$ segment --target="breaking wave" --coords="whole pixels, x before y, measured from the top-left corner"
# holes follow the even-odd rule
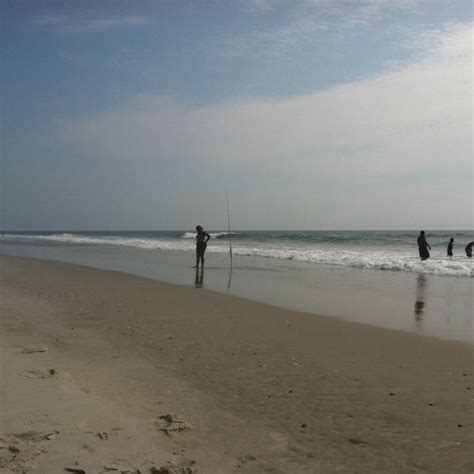
[[[416,247],[404,245],[398,246],[368,246],[361,243],[349,246],[338,244],[334,240],[330,244],[290,242],[287,233],[284,241],[277,239],[262,242],[257,239],[249,240],[248,237],[242,239],[240,233],[232,233],[234,256],[266,258],[368,269],[424,273],[446,276],[465,277],[473,277],[473,261],[461,255],[450,258],[444,256],[444,247],[432,252],[432,258],[423,262],[418,259]],[[99,235],[76,233],[59,233],[47,235],[10,235],[6,238],[11,241],[36,242],[43,245],[99,246],[108,246],[127,247],[147,250],[182,251],[193,251],[195,247],[194,238],[196,234],[192,232],[176,233],[130,233]],[[228,253],[227,232],[210,232],[212,240],[208,248],[208,253],[223,254]]]

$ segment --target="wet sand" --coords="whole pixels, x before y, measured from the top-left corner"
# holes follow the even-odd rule
[[[169,473],[368,473],[472,472],[474,468],[473,449],[473,346],[292,311],[205,290],[161,283],[135,276],[60,263],[2,256],[0,262],[1,358],[2,362],[0,442],[0,468],[5,472],[61,473],[67,468],[92,472],[152,472],[153,467]]]
[[[228,255],[209,254],[206,264],[206,270],[201,282],[204,288],[227,294],[293,310],[325,315],[352,322],[356,322],[390,329],[401,330],[425,336],[470,343],[474,342],[473,321],[473,310],[474,278],[451,277],[403,272],[364,269],[286,260],[237,256],[231,273]],[[192,287],[199,281],[191,267],[195,262],[195,252],[154,251],[124,247],[84,245],[71,247],[58,244],[16,245],[0,240],[0,254],[60,261],[127,273],[169,283]]]

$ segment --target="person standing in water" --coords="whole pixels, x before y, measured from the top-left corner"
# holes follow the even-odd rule
[[[466,255],[468,258],[472,258],[472,248],[474,244],[474,241],[470,241],[466,247],[465,246],[465,251]]]
[[[419,251],[419,255],[421,259],[421,260],[425,260],[429,258],[430,258],[430,252],[431,248],[426,239],[424,231],[421,231],[419,236],[418,237],[417,242]]]
[[[204,230],[202,226],[198,225],[196,228],[197,235],[196,236],[196,264],[193,268],[199,268],[199,262],[201,262],[201,266],[203,269],[205,260],[204,256],[207,245],[208,240],[210,239],[210,235],[206,232]]]
[[[454,240],[455,239],[451,238],[449,244],[448,242],[447,251],[447,256],[453,256],[453,244]]]

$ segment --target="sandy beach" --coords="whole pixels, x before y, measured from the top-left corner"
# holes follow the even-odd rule
[[[473,350],[469,344],[446,341],[278,308],[206,290],[167,284],[126,274],[54,262],[1,256],[0,265],[1,358],[2,362],[0,442],[0,468],[6,473],[112,472],[209,473],[466,473],[474,471]]]

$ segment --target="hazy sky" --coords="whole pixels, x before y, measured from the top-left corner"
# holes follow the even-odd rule
[[[115,0],[89,1],[1,0],[1,156],[2,190],[5,227],[12,230],[189,229],[199,222],[209,229],[226,228],[226,191],[229,197],[234,229],[473,229],[473,147],[472,140],[473,22],[471,0],[422,1],[410,0]]]

